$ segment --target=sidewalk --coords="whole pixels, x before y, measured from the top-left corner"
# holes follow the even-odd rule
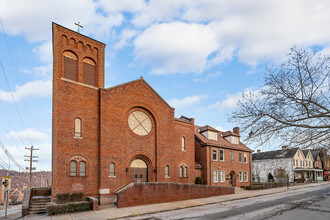
[[[180,209],[222,202],[259,196],[283,192],[288,191],[287,187],[280,187],[278,188],[267,189],[261,190],[243,190],[231,195],[219,196],[188,200],[172,202],[138,206],[133,207],[121,208],[117,208],[113,206],[109,205],[105,206],[100,206],[100,210],[75,213],[63,215],[51,216],[30,215],[20,219],[53,220],[57,220],[96,219],[113,219],[149,214]],[[295,190],[308,187],[312,187],[321,185],[330,184],[330,182],[322,182],[320,183],[314,183],[295,186],[290,186],[289,191]]]

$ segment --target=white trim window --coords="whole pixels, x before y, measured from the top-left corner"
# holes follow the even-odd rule
[[[248,171],[245,171],[244,174],[244,181],[247,182],[248,182]]]
[[[186,151],[185,138],[186,137],[182,137],[182,151]]]
[[[241,171],[239,171],[239,182],[243,182],[243,172]]]
[[[77,162],[75,161],[70,161],[70,176],[77,176]]]
[[[81,126],[82,122],[81,124],[81,119],[79,118],[75,118],[75,122],[74,133],[75,131],[74,137],[79,138],[83,137],[82,136]]]
[[[243,161],[243,155],[240,151],[239,156],[239,163],[242,163]]]
[[[218,170],[213,170],[213,181],[214,183],[218,183]]]
[[[184,167],[180,166],[180,171],[179,169],[180,173],[179,171],[179,177],[183,177],[183,168]]]
[[[244,163],[248,163],[247,154],[248,153],[244,153]]]
[[[115,165],[112,161],[112,164],[111,162],[109,168],[110,170],[110,177],[115,177]]]
[[[220,172],[220,182],[225,182],[225,172],[226,171],[222,170]]]
[[[217,161],[218,159],[218,150],[217,149],[213,149],[213,161]]]
[[[165,167],[165,178],[169,178],[169,167],[167,164]]]
[[[79,163],[79,176],[86,176],[86,162],[82,161]]]
[[[219,157],[220,161],[224,161],[224,150],[220,150],[220,159]]]
[[[187,177],[187,167],[184,167],[184,177]]]
[[[230,151],[230,159],[233,160],[233,151]]]

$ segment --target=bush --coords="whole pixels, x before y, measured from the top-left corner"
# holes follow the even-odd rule
[[[249,190],[258,190],[263,189],[263,185],[252,185],[250,186],[244,186],[244,189]]]
[[[77,212],[89,210],[91,209],[91,205],[89,201],[82,201],[78,202],[73,202],[69,203],[57,204],[53,202],[47,203],[46,208],[46,210],[49,215],[53,215],[63,213]]]
[[[62,194],[57,194],[56,196],[57,200],[56,202],[60,204],[66,203],[70,202],[83,201],[85,200],[84,195],[84,193],[71,193],[73,194],[65,193],[60,193]]]
[[[268,175],[268,182],[274,182],[274,178],[272,174],[270,172]]]
[[[196,177],[195,182],[195,184],[203,184],[203,180],[202,177]]]
[[[58,203],[66,203],[70,201],[70,194],[68,193],[60,193],[62,194],[57,194],[56,196]]]
[[[85,200],[84,197],[84,193],[72,193],[70,200],[71,201],[73,202],[78,201],[84,201]]]

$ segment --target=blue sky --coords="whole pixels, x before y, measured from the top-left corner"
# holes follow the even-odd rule
[[[100,41],[106,43],[106,55],[105,86],[108,87],[143,77],[175,110],[176,117],[183,115],[194,118],[197,125],[210,125],[223,131],[229,130],[238,125],[230,124],[227,120],[228,116],[236,107],[242,93],[248,91],[256,91],[262,87],[265,66],[277,64],[285,60],[286,54],[292,46],[296,45],[303,48],[317,48],[328,53],[330,42],[330,5],[329,1],[285,0],[272,1],[258,0],[243,1],[233,0],[166,0],[161,1],[129,0],[59,0],[55,1],[33,0],[28,1],[18,0],[0,0],[0,60],[3,67],[0,71],[0,140],[23,167],[28,165],[24,160],[24,154],[29,154],[25,148],[34,145],[40,149],[36,152],[40,162],[36,164],[37,170],[51,170],[51,164],[52,54],[51,39],[51,21],[77,31],[74,23],[80,21],[83,26],[81,33]],[[9,162],[0,150],[0,168]],[[251,149],[260,148],[252,144]],[[273,148],[280,147],[274,142]]]

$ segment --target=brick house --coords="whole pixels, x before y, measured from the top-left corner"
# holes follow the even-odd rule
[[[194,184],[196,176],[202,176],[208,178],[208,167],[195,161],[195,141],[196,137],[194,119],[185,117],[174,118],[174,109],[166,102],[156,92],[143,78],[108,88],[104,88],[104,54],[105,44],[53,23],[53,99],[52,142],[52,199],[59,193],[70,192],[83,192],[87,196],[94,196],[100,198],[100,204],[111,203],[120,189],[132,182],[165,182]],[[221,148],[228,159],[228,164],[225,170],[228,179],[231,170],[236,170],[232,174],[234,180],[239,174],[238,170],[251,175],[251,150],[242,144],[232,144],[229,139],[233,136],[239,138],[239,133],[219,133],[219,139],[227,138],[229,140],[207,148]],[[237,182],[237,186],[250,184],[250,176],[245,181]],[[237,162],[241,153],[247,157],[247,162]],[[224,183],[219,181],[218,185],[229,186],[227,179]],[[229,159],[230,152],[234,152],[234,162]],[[212,169],[216,166],[213,162]],[[210,158],[207,154],[203,156]]]
[[[239,129],[238,127],[234,128],[233,132],[230,131],[224,132],[219,131],[207,125],[202,127],[195,126],[195,148],[196,162],[203,167],[202,177],[206,184],[220,186],[246,186],[251,185],[252,173],[252,150],[250,149],[240,142]]]

